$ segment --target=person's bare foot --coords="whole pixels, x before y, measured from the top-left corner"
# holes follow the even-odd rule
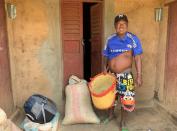
[[[125,118],[122,118],[121,122],[120,120],[120,131],[128,131],[126,124]]]
[[[111,121],[116,118],[115,114],[111,114],[113,115],[108,115],[110,116],[106,118],[101,121],[102,124],[106,124],[110,122]]]
[[[120,128],[120,131],[128,131],[128,129],[126,128]]]

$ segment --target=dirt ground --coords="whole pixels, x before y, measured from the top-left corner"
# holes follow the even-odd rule
[[[173,119],[172,118],[170,114],[168,113],[162,108],[159,106],[155,105],[152,107],[147,107],[142,108],[142,107],[137,109],[133,112],[129,113],[127,113],[125,121],[125,126],[129,129],[124,131],[177,131],[177,121]],[[65,126],[61,124],[62,120],[63,117],[60,118],[58,126],[58,131],[121,131],[119,130],[120,118],[120,110],[118,107],[115,111],[116,118],[109,122],[105,124],[81,124],[69,125],[65,125]],[[20,116],[20,114],[17,115],[17,119],[14,121],[16,125],[20,125],[20,124],[24,118],[24,114],[22,112]],[[103,114],[105,118],[106,111],[98,114],[99,118],[102,118]]]
[[[126,117],[126,122],[125,124],[128,130],[125,131],[177,131],[177,126],[173,121],[170,115],[165,112],[164,110],[159,108],[159,107],[156,106],[152,108],[144,108],[138,109],[135,111],[127,114]],[[116,113],[116,118],[106,124],[84,124],[66,125],[68,126],[60,125],[59,127],[59,131],[119,131],[120,113],[119,109],[117,109],[115,113]]]

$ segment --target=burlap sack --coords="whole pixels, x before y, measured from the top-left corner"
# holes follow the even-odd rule
[[[66,86],[65,93],[66,91],[66,97],[65,112],[65,116],[62,122],[62,124],[66,125],[69,124],[86,123],[100,123],[100,121],[94,112],[92,107],[91,104],[91,100],[87,84],[87,82],[78,78],[76,82],[76,80],[76,76],[71,76],[70,78],[70,84]],[[71,79],[74,78],[74,80],[72,81]]]

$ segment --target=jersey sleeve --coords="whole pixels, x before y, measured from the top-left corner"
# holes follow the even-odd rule
[[[143,51],[141,43],[138,37],[135,36],[134,38],[133,51],[133,56],[139,55],[143,53]]]

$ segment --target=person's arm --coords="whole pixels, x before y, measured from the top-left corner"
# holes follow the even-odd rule
[[[108,62],[109,50],[109,46],[108,41],[109,43],[108,39],[107,39],[103,52],[103,57],[104,55],[103,60],[103,72],[105,75],[108,71]]]
[[[132,38],[133,44],[133,55],[135,60],[136,74],[136,83],[139,88],[142,84],[142,57],[143,51],[141,43],[138,37],[134,35],[130,35],[130,38]]]
[[[108,71],[108,60],[105,56],[103,59],[103,72],[105,75]]]
[[[136,56],[135,57],[135,64],[137,76],[136,74],[136,83],[139,88],[142,84],[142,55],[138,55]]]

